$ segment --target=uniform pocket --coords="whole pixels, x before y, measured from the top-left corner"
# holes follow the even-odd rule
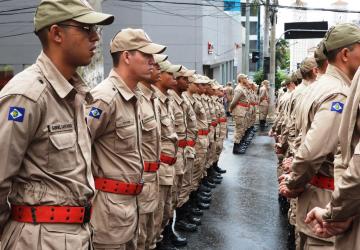
[[[41,245],[43,250],[50,250],[55,249],[60,250],[83,249],[82,247],[83,243],[81,238],[79,235],[81,230],[81,226],[74,224],[60,225],[62,224],[45,224],[45,223],[41,225]],[[88,239],[90,241],[90,234]]]
[[[156,134],[157,123],[155,119],[145,122],[143,120],[142,125],[142,140],[145,141],[151,141],[155,139],[157,135]]]
[[[108,201],[109,227],[114,229],[132,225],[136,219],[137,215],[136,198],[132,196],[126,196],[117,194],[105,193]]]
[[[118,153],[124,153],[131,152],[135,151],[136,145],[136,129],[135,122],[130,120],[126,120],[128,121],[124,121],[116,122],[116,135],[117,135],[115,139],[115,151]]]
[[[69,132],[65,132],[50,134],[49,137],[49,169],[53,172],[60,172],[72,170],[76,167],[76,161],[74,160],[76,153],[76,134],[74,130]]]

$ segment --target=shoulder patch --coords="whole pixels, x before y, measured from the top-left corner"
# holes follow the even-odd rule
[[[88,115],[91,117],[98,119],[99,119],[102,113],[102,110],[98,108],[92,107]]]
[[[344,103],[340,102],[332,102],[331,107],[331,111],[339,113],[343,113],[342,112],[344,108]]]
[[[10,121],[23,122],[25,114],[25,108],[19,107],[11,107],[9,108],[8,119]]]

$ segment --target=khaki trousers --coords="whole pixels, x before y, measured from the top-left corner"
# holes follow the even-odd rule
[[[155,240],[155,212],[150,212],[152,213],[140,214],[139,217],[139,234],[137,244],[137,250],[146,250],[156,248],[153,246],[154,247],[151,246]]]
[[[234,143],[240,143],[241,140],[244,135],[247,128],[246,125],[246,117],[234,116],[235,125],[234,138]]]
[[[1,240],[1,249],[4,250],[24,249],[33,250],[73,250],[71,249],[87,250],[92,249],[91,232],[88,224],[84,225],[80,224],[53,224],[45,223],[41,224],[23,223],[10,220],[7,223],[4,229]]]
[[[177,207],[181,207],[182,205],[188,201],[190,193],[192,190],[193,171],[194,167],[195,149],[190,147],[186,147],[188,148],[185,148],[185,160],[184,158],[185,165],[185,171],[183,176],[182,185],[179,194],[177,205]]]
[[[168,185],[160,185],[159,188],[159,198],[158,209],[155,210],[154,218],[155,220],[155,238],[154,236],[155,242],[152,242],[156,244],[156,242],[161,240],[161,234],[163,230],[163,229],[167,224],[169,220],[172,216],[171,211],[172,213],[172,186]]]

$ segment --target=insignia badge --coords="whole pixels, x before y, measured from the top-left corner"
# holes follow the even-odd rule
[[[25,113],[25,108],[19,107],[10,107],[8,116],[8,120],[10,121],[23,122]]]
[[[340,102],[333,102],[331,105],[331,111],[337,112],[338,113],[342,113],[342,112],[344,108],[344,103]]]
[[[99,119],[102,113],[102,110],[98,108],[92,107],[89,113],[89,116],[94,118]]]

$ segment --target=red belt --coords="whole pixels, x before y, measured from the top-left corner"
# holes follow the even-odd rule
[[[223,123],[227,122],[227,118],[225,117],[220,117],[222,118],[218,118],[218,123]]]
[[[258,104],[255,102],[250,104],[253,106],[256,106]]]
[[[198,135],[208,135],[209,134],[209,130],[198,130]]]
[[[238,102],[237,105],[243,107],[249,107],[250,105],[248,103]]]
[[[12,219],[19,222],[32,223],[65,223],[78,224],[89,223],[91,216],[91,205],[83,207],[71,206],[38,206],[16,205],[11,205],[11,211]]]
[[[179,140],[178,142],[178,146],[182,148],[185,148],[187,146],[187,142],[184,138],[183,140]]]
[[[129,183],[121,182],[116,180],[104,178],[101,178],[95,177],[95,187],[96,189],[104,192],[120,194],[127,195],[137,195],[141,193],[143,187],[143,183],[142,182],[138,183]]]
[[[334,190],[334,178],[325,176],[319,173],[313,177],[310,182],[310,184],[319,188],[323,189]]]
[[[176,162],[177,158],[175,157],[171,157],[162,153],[161,153],[160,157],[160,161],[169,165],[174,165]]]
[[[144,162],[144,172],[155,172],[159,169],[160,163],[161,162]]]
[[[216,121],[212,121],[214,122],[211,122],[211,126],[216,127],[217,126],[217,122]]]
[[[187,140],[187,146],[194,147],[196,143],[196,141],[194,140]]]

